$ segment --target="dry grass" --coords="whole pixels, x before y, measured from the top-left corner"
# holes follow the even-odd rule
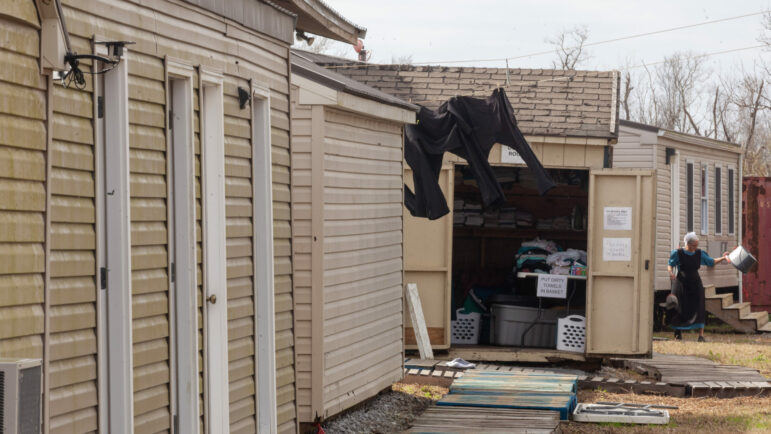
[[[448,388],[438,386],[417,384],[401,383],[396,383],[392,385],[392,391],[403,393],[417,397],[431,399],[432,401],[436,401],[440,399],[449,392]]]
[[[616,394],[599,391],[579,391],[578,401],[584,403],[592,403],[601,401],[653,404],[679,406],[679,410],[670,410],[670,422],[667,426],[611,424],[585,424],[573,422],[563,425],[563,432],[568,433],[695,433],[766,433],[771,431],[771,397],[744,397],[728,399],[708,398],[682,398],[629,394]]]
[[[704,333],[708,342],[702,343],[696,342],[696,333],[684,334],[684,341],[653,341],[653,348],[654,352],[669,354],[686,355],[703,357],[722,364],[745,366],[759,370],[762,375],[771,378],[771,336],[763,335],[715,334]],[[670,338],[671,333],[657,335]]]

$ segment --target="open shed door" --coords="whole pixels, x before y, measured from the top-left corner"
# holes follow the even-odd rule
[[[586,355],[639,355],[652,353],[653,277],[653,259],[655,236],[655,207],[654,172],[649,170],[621,169],[591,170],[589,200],[589,219],[587,305]]]
[[[444,165],[441,171],[438,182],[444,194],[451,212],[437,220],[413,217],[406,208],[403,209],[404,221],[404,257],[405,275],[404,284],[416,282],[430,340],[433,349],[446,349],[450,347],[450,320],[452,247],[454,180],[454,170],[452,165]],[[405,327],[405,344],[409,350],[417,348],[415,335],[408,315],[404,315]],[[414,191],[412,172],[405,163],[404,182]]]

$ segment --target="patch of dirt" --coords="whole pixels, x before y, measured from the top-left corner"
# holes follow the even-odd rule
[[[407,429],[416,418],[425,411],[428,406],[448,393],[448,389],[443,387],[412,384],[395,383],[390,390],[379,395],[358,408],[334,418],[322,425],[326,433],[333,434],[382,434],[400,432]]]

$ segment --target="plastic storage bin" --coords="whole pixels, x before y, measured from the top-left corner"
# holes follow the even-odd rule
[[[538,316],[538,308],[497,304],[492,304],[491,309],[491,320],[490,331],[491,341],[494,345],[509,346],[520,346],[522,343],[521,339],[522,335]],[[556,331],[558,317],[566,312],[556,310],[542,309],[540,318],[527,334],[524,341],[523,346],[528,347],[535,347],[556,348]]]
[[[461,308],[456,310],[456,320],[451,321],[451,344],[462,344],[477,345],[479,341],[480,330],[481,314],[477,312],[467,313],[462,313],[465,311]]]
[[[583,353],[585,350],[585,339],[586,321],[584,317],[579,315],[572,315],[558,319],[557,326],[557,349],[563,351],[578,352]]]

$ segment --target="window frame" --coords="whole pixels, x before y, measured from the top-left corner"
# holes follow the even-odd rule
[[[736,188],[735,175],[736,171],[733,166],[729,166],[727,172],[728,180],[727,184],[728,190],[728,235],[736,235]]]
[[[722,201],[722,166],[717,164],[714,166],[714,193],[715,203],[714,207],[715,229],[714,231],[715,235],[722,235],[722,211],[723,206]]]
[[[700,228],[700,235],[709,235],[709,165],[706,163],[700,163],[701,183],[700,208],[701,223]]]
[[[694,162],[691,160],[686,160],[686,224],[687,232],[694,232],[695,217],[694,214],[694,203],[695,199],[694,194]]]

